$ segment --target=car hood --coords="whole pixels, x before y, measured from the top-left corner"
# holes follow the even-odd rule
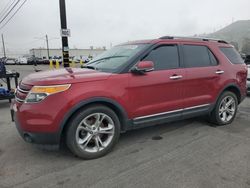
[[[111,74],[112,73],[106,73],[88,69],[74,68],[65,68],[63,69],[53,70],[37,72],[38,73],[33,73],[25,77],[22,81],[24,84],[33,85],[53,85],[71,83],[85,82],[103,80],[107,79]]]

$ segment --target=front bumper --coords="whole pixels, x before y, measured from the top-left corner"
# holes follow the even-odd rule
[[[18,132],[23,139],[27,142],[40,145],[58,145],[59,147],[60,141],[60,134],[56,132],[56,133],[32,132],[27,131],[23,130],[19,120],[18,119],[17,112],[16,114],[15,104],[13,105],[11,105],[11,110],[10,108],[12,119],[13,120],[14,120],[16,127],[18,131]]]

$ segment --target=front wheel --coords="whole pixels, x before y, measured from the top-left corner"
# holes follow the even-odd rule
[[[229,91],[226,91],[220,96],[213,111],[212,112],[210,118],[211,122],[218,125],[223,125],[230,124],[234,119],[235,118],[238,106],[238,102],[237,98],[235,94]]]
[[[76,114],[75,115],[70,122],[66,135],[66,139],[67,145],[72,152],[77,156],[84,159],[92,159],[104,156],[106,154],[111,151],[114,146],[117,142],[119,138],[120,132],[120,122],[117,116],[114,111],[109,108],[105,106],[99,105],[94,105],[86,108]]]

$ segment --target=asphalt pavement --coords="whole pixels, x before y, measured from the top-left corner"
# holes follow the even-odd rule
[[[18,134],[14,125],[11,121],[8,101],[0,101],[0,187],[94,187],[106,188],[119,187],[128,187],[133,188],[138,187],[159,188],[157,187],[198,188],[243,188],[250,187],[250,98],[248,96],[240,106],[235,121],[230,125],[219,127],[214,127],[201,118],[197,118],[130,131],[122,135],[119,142],[113,151],[104,157],[93,160],[82,160],[74,156],[65,148],[58,151],[51,151],[39,149],[33,145],[24,142]],[[8,69],[16,70],[20,72],[22,76],[26,75],[34,70],[32,66],[8,66]],[[49,66],[38,66],[37,69],[45,70]]]

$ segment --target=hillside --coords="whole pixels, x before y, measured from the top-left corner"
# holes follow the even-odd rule
[[[207,35],[207,37],[223,39],[229,42],[237,42],[239,46],[239,49],[241,49],[244,38],[249,38],[250,40],[250,20],[239,20],[241,21],[237,21],[227,26],[220,30],[213,33]]]

